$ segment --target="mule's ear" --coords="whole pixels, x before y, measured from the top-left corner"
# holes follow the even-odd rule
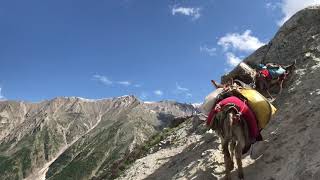
[[[211,80],[212,85],[216,88],[222,88],[224,86],[221,84],[217,83],[213,80]]]
[[[215,81],[213,80],[211,80],[212,85],[216,88],[217,88],[217,85]]]
[[[235,84],[234,83],[234,79],[232,77],[231,79],[231,85]]]

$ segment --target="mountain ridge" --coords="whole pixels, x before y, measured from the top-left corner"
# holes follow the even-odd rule
[[[106,162],[110,153],[119,158],[125,151],[134,149],[135,145],[143,143],[150,136],[167,126],[174,117],[179,116],[190,115],[196,111],[193,106],[176,102],[166,101],[150,103],[143,103],[139,99],[132,95],[96,100],[90,100],[77,97],[58,97],[51,100],[47,100],[37,103],[26,103],[22,101],[4,101],[0,102],[0,127],[1,131],[0,142],[0,166],[2,166],[0,178],[5,179],[11,178],[44,179],[47,169],[51,176],[57,176],[59,179],[59,173],[64,173],[63,169],[67,168],[69,164],[76,164],[74,159],[85,152],[86,148],[90,148],[85,156],[90,157],[92,153],[96,153],[101,159],[97,158],[97,164],[89,167],[85,174],[81,174],[77,179],[86,179],[94,176],[95,173],[102,173],[107,170],[97,168],[102,165],[109,166]],[[66,164],[62,170],[60,167],[54,166],[60,163],[53,163],[57,160],[61,163],[66,153],[72,158],[62,163]],[[106,143],[101,145],[100,141]],[[115,144],[109,142],[113,140]],[[117,150],[113,148],[119,146]],[[97,153],[94,149],[99,149]]]

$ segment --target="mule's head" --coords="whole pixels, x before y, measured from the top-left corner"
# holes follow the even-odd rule
[[[267,83],[267,79],[266,78],[262,73],[258,72],[257,72],[254,79],[255,79],[254,81],[255,83],[255,87],[259,90],[263,90],[261,91],[266,90],[268,89]]]

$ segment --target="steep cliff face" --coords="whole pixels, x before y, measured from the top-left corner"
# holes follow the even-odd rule
[[[272,62],[282,64],[290,64],[295,61],[297,62],[295,71],[291,77],[286,81],[282,94],[278,96],[274,103],[278,111],[266,128],[262,132],[264,141],[255,144],[250,155],[247,154],[243,159],[245,178],[251,180],[282,180],[309,179],[316,180],[320,179],[320,156],[319,152],[320,144],[320,85],[319,81],[320,77],[320,6],[316,7],[309,7],[299,12],[283,25],[273,39],[266,45],[262,47],[244,60],[247,64],[265,63]],[[169,141],[170,143],[156,152],[152,152],[147,156],[136,161],[131,168],[128,169],[120,179],[217,179],[223,177],[223,158],[217,137],[213,134],[195,130],[196,129],[203,129],[204,124],[196,123],[200,120],[192,118],[181,124],[181,129],[176,131],[179,135],[172,133],[164,141]],[[237,179],[235,171],[232,178]],[[233,71],[228,75],[234,75],[235,71]]]
[[[264,132],[266,140],[255,147],[254,157],[256,160],[254,164],[246,168],[248,179],[320,179],[320,155],[318,152],[320,145],[320,123],[319,125],[320,111],[320,84],[319,80],[320,76],[320,6],[317,7],[310,7],[299,12],[283,25],[272,41],[261,49],[266,49],[262,59],[259,54],[255,53],[248,57],[245,61],[254,62],[274,62],[282,64],[289,64],[295,60],[297,62],[295,74],[291,78],[286,84],[286,89],[278,98],[275,102],[278,112]]]
[[[73,179],[89,179],[95,177],[105,178],[109,176],[109,166],[113,161],[121,158],[126,151],[130,151],[143,142],[156,132],[169,125],[171,119],[177,116],[186,116],[192,114],[195,110],[193,106],[171,102],[143,103],[133,96],[125,96],[117,98],[96,100],[90,100],[76,97],[66,98],[59,97],[52,100],[39,103],[11,102],[11,101],[0,102],[0,126],[1,130],[0,139],[0,179],[43,179],[46,177],[52,179],[64,179],[67,177]]]

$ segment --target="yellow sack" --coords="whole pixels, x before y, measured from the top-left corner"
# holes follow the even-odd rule
[[[206,114],[207,116],[210,113],[214,105],[216,104],[217,98],[223,91],[223,88],[217,88],[216,90],[211,93],[206,97],[204,102],[200,107],[200,111]]]
[[[243,88],[239,89],[239,91],[242,95],[248,99],[248,103],[250,107],[255,114],[258,121],[258,125],[260,129],[266,128],[265,127],[270,120],[272,115],[274,115],[277,109],[262,95],[257,91],[253,89]]]

